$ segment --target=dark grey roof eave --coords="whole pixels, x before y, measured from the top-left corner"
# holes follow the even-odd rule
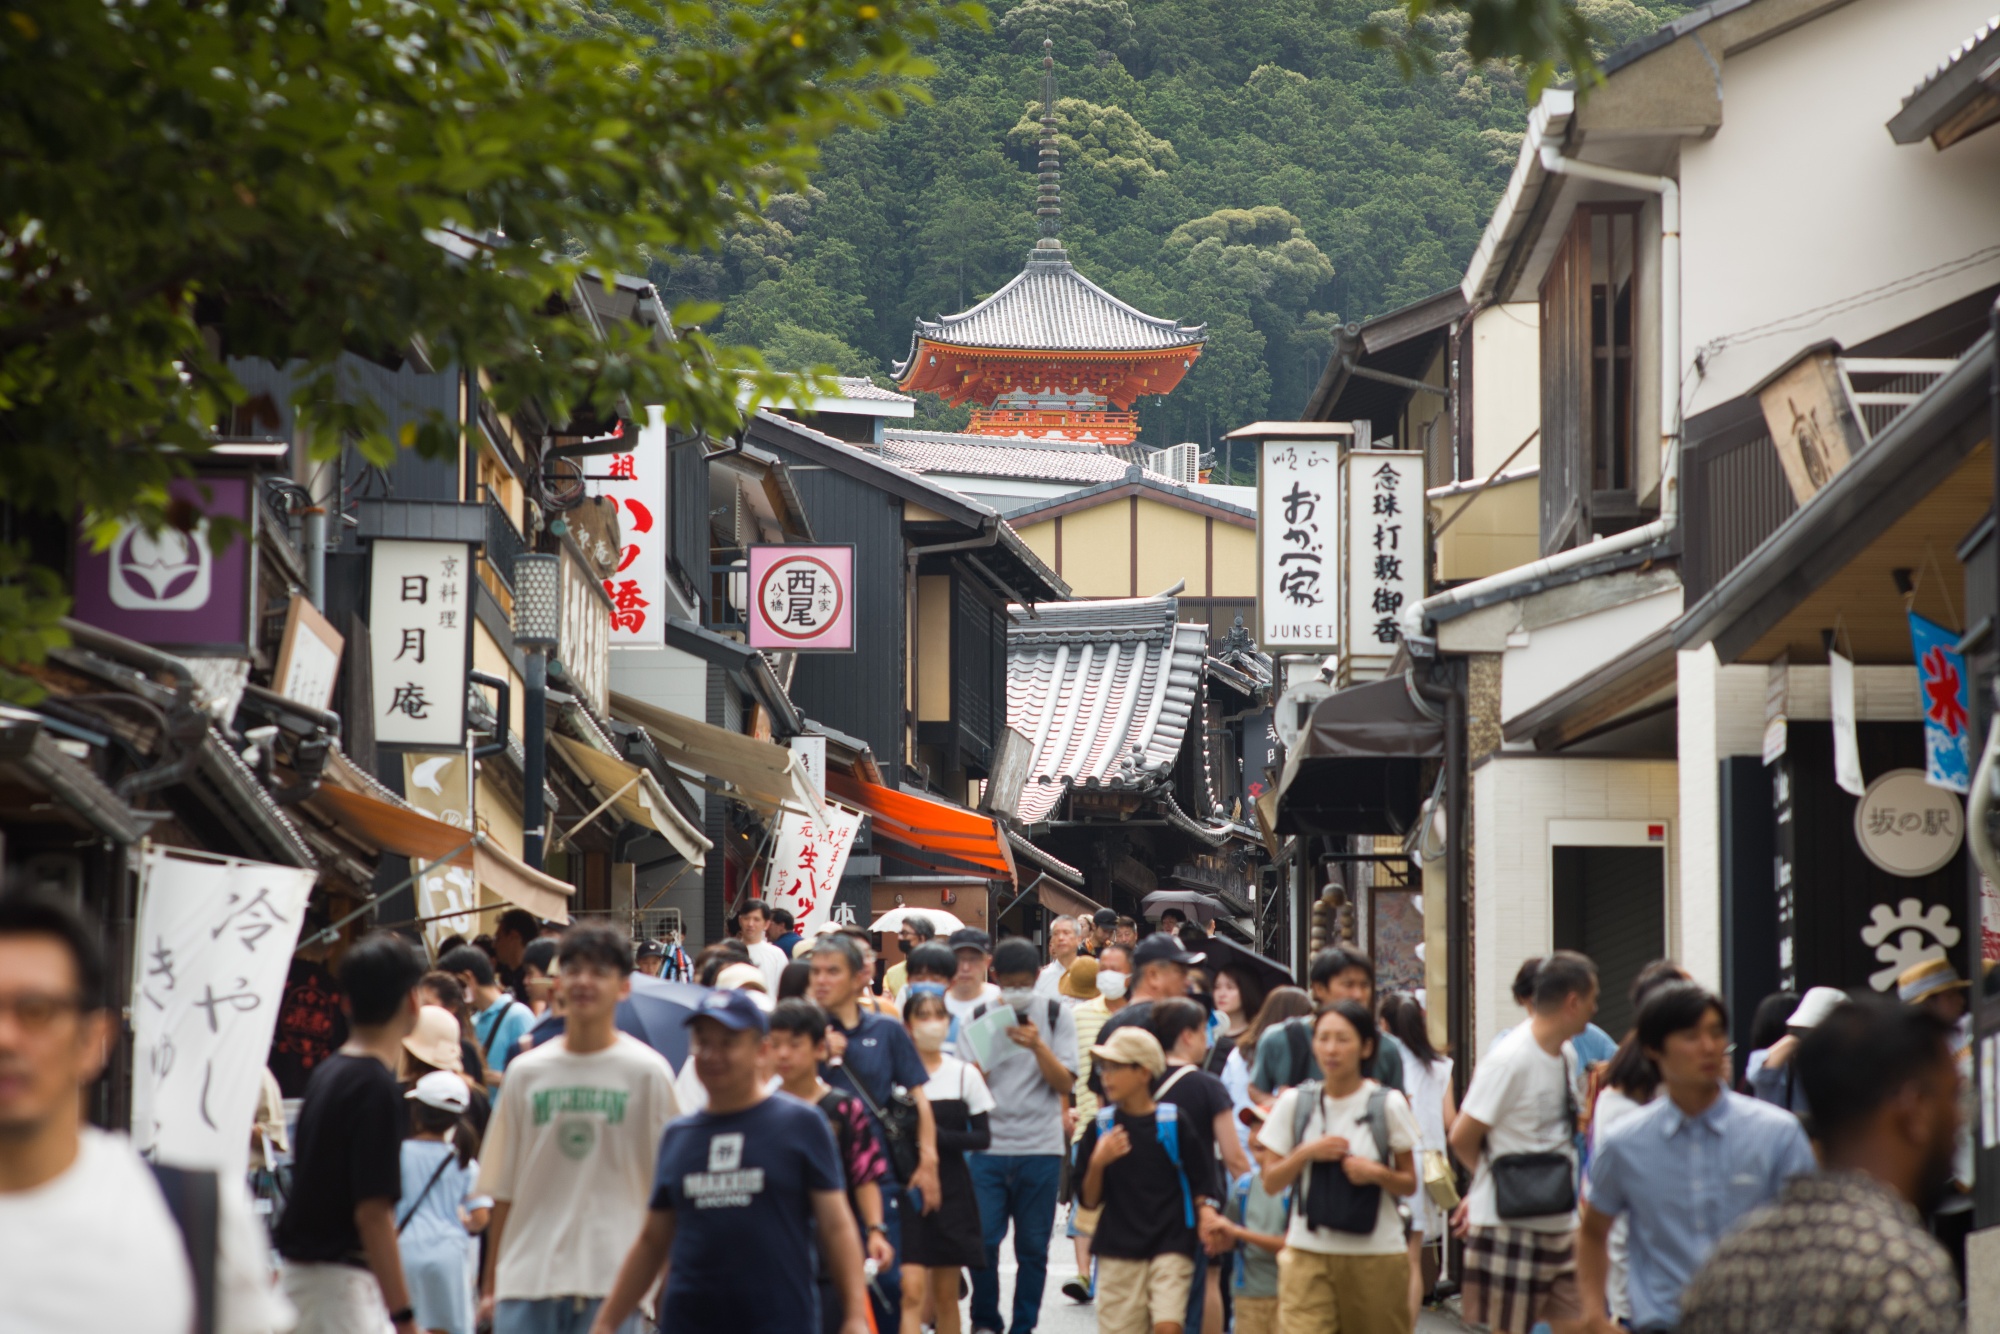
[[[1645,546],[1607,555],[1601,559],[1496,588],[1480,596],[1429,610],[1426,617],[1434,624],[1443,624],[1484,608],[1573,584],[1602,575],[1670,559],[1679,553],[1675,539],[1669,538]]]
[[[1994,356],[1993,336],[1989,331],[1950,370],[1806,504],[1798,509],[1675,623],[1675,649],[1694,649],[1713,642],[1723,663],[1730,662],[1871,541],[1930,492],[1975,448],[1988,431],[1989,375]]]
[[[1989,86],[1982,76],[1990,62],[1984,58],[1990,49],[2000,48],[2000,24],[1993,24],[1984,29],[1911,93],[1897,114],[1885,124],[1894,142],[1904,145],[1920,142],[1936,131],[1943,122],[1960,111]]]
[[[803,731],[804,719],[761,652],[685,619],[668,616],[664,629],[667,645],[740,674],[751,690],[773,712],[778,729],[790,736]]]

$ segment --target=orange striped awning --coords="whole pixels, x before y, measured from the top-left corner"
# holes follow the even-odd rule
[[[911,794],[830,771],[826,780],[828,795],[869,815],[875,837],[896,845],[887,851],[896,858],[948,874],[970,874],[1011,881],[1016,879],[1013,857],[996,818],[939,800]]]

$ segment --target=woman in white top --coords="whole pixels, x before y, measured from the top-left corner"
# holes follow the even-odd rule
[[[1393,992],[1381,1002],[1382,1025],[1402,1043],[1408,1056],[1403,1065],[1404,1088],[1420,1131],[1419,1148],[1421,1155],[1447,1154],[1446,1128],[1457,1116],[1452,1089],[1453,1060],[1438,1053],[1430,1040],[1426,1013],[1412,995]],[[1448,1232],[1448,1218],[1426,1190],[1420,1189],[1411,1205],[1422,1245],[1442,1247]],[[1412,1319],[1420,1310],[1427,1286],[1420,1257],[1411,1272]]]
[[[1404,1095],[1362,1077],[1381,1040],[1373,1014],[1355,1001],[1337,1001],[1321,1008],[1314,1022],[1312,1047],[1323,1077],[1286,1092],[1276,1102],[1260,1135],[1261,1189],[1273,1195],[1294,1189],[1285,1249],[1279,1256],[1280,1334],[1339,1329],[1384,1334],[1411,1334],[1414,1323],[1408,1299],[1410,1261],[1398,1201],[1418,1189],[1413,1153],[1421,1134]]]
[[[929,1078],[924,1088],[935,1119],[941,1203],[933,1213],[908,1208],[903,1215],[902,1250],[902,1334],[919,1334],[927,1293],[937,1334],[959,1334],[959,1270],[985,1267],[983,1229],[972,1178],[963,1154],[986,1149],[990,1142],[989,1114],[997,1104],[977,1068],[943,1052],[950,1023],[943,988],[932,982],[916,982],[905,988],[903,1017]]]

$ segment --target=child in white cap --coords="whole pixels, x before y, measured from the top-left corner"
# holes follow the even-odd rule
[[[417,1329],[448,1334],[473,1334],[475,1326],[474,1284],[476,1248],[472,1235],[486,1228],[492,1200],[476,1194],[478,1134],[464,1117],[471,1100],[465,1080],[448,1070],[436,1070],[422,1076],[405,1095],[412,1105],[412,1134],[401,1144],[402,1196],[396,1207],[399,1246]]]

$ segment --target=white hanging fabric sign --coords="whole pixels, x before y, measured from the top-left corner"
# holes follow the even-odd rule
[[[1867,787],[1859,760],[1854,687],[1854,665],[1851,658],[1829,651],[1829,674],[1835,781],[1841,789],[1854,796],[1863,796]]]
[[[134,1028],[132,1137],[137,1148],[165,1163],[240,1175],[247,1170],[250,1133],[282,993],[316,871],[224,858],[182,856],[170,849],[149,847],[144,854],[131,1011]]]
[[[817,827],[809,816],[790,811],[780,812],[764,897],[772,906],[784,908],[795,914],[795,930],[810,937],[813,928],[831,919],[841,876],[863,816],[830,800],[824,805],[825,827]]]

